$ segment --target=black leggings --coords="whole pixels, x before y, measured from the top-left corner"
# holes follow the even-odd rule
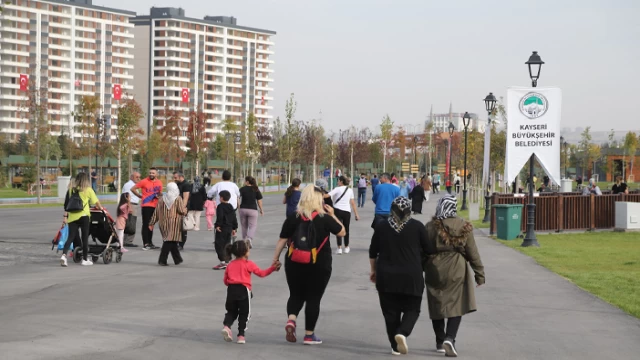
[[[351,212],[341,210],[336,208],[334,211],[336,216],[342,223],[345,228],[346,234],[344,237],[344,243],[345,247],[349,247],[349,228],[351,216]],[[342,242],[343,238],[337,236],[337,244],[339,247],[342,246]]]
[[[90,216],[82,216],[81,218],[75,221],[68,223],[69,229],[69,233],[67,241],[66,241],[63,249],[63,253],[65,257],[71,245],[73,242],[76,247],[78,243],[76,239],[79,229],[82,233],[81,235],[82,245],[82,251],[83,259],[87,261],[88,249],[88,242],[90,222]]]
[[[141,207],[142,217],[142,228],[141,232],[143,241],[143,245],[153,245],[152,239],[153,235],[153,231],[149,229],[149,224],[155,210],[155,207]]]
[[[327,285],[330,279],[332,270],[331,265],[331,255],[323,254],[319,254],[317,264],[303,264],[295,263],[287,258],[285,261],[285,272],[290,294],[287,304],[287,315],[298,315],[306,302],[305,311],[305,331],[314,331],[319,316],[320,308],[320,303]]]
[[[441,344],[447,339],[455,340],[459,327],[461,323],[461,316],[457,316],[459,317],[447,318],[446,331],[445,328],[445,319],[432,320],[433,328],[436,336],[436,340],[437,344]]]

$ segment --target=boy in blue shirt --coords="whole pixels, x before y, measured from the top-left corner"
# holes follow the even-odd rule
[[[394,199],[400,196],[400,188],[390,183],[390,179],[391,177],[389,173],[383,173],[380,177],[380,184],[376,186],[372,200],[376,204],[374,220],[371,227],[375,229],[375,226],[379,221],[386,220],[389,216],[391,209],[391,205]]]

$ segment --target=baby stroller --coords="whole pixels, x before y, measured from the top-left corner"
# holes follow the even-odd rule
[[[95,264],[98,260],[102,256],[104,264],[109,264],[115,258],[116,264],[122,261],[122,253],[115,229],[115,222],[106,209],[100,210],[93,208],[90,211],[90,226],[89,235],[93,242],[88,244],[88,252],[87,257],[90,257]],[[73,253],[73,260],[76,264],[82,261],[82,247],[77,247]]]

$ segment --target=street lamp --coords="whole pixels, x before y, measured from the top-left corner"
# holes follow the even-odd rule
[[[465,112],[463,117],[464,133],[465,142],[464,159],[464,172],[463,177],[464,175],[463,196],[463,200],[461,210],[467,210],[467,153],[467,137],[468,127],[470,123],[471,118],[468,112]]]
[[[449,135],[447,155],[446,164],[446,175],[445,173],[446,180],[446,184],[445,182],[447,193],[451,194],[452,187],[451,180],[451,156],[452,136],[455,129],[454,125],[450,122],[448,127]]]
[[[327,143],[330,148],[331,155],[330,157],[331,161],[330,170],[330,187],[329,185],[330,190],[333,190],[333,179],[334,175],[333,170],[334,165],[333,150],[333,138],[328,138],[327,141]]]
[[[98,158],[99,144],[98,144],[100,137],[100,135],[103,131],[106,124],[105,125],[106,119],[103,117],[99,117],[99,115],[96,119],[97,127],[95,139],[96,139],[95,150],[95,167],[94,171],[98,174]],[[96,180],[96,185],[97,183],[97,178]]]
[[[527,218],[526,233],[522,245],[524,247],[534,246],[538,247],[540,246],[537,240],[535,232],[535,210],[536,206],[534,200],[534,186],[533,182],[534,164],[534,155],[532,155],[529,160],[529,202],[527,205]],[[526,64],[528,65],[530,77],[532,82],[532,87],[537,87],[537,81],[540,75],[541,67],[544,63],[536,51],[533,52]]]
[[[241,134],[240,132],[236,132],[235,134],[234,143],[234,148],[233,167],[233,174],[234,182],[237,182],[236,171],[236,145],[241,143]]]
[[[488,165],[487,168],[487,181],[485,195],[485,212],[483,220],[483,223],[490,222],[491,204],[490,205],[491,200],[490,191],[492,182],[491,175],[490,161],[490,157],[486,159]],[[491,91],[484,99],[486,110],[488,114],[488,123],[487,127],[484,131],[488,131],[490,136],[491,128],[491,116],[495,110],[497,100]],[[485,146],[489,146],[490,143],[485,142]]]
[[[413,163],[417,165],[417,144],[418,138],[419,137],[415,136],[413,138],[413,145],[414,157],[414,161]],[[417,174],[416,175],[417,177]]]

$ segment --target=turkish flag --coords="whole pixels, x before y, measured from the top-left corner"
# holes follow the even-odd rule
[[[81,85],[81,81],[79,80],[75,80],[75,85],[76,87],[80,87]]]
[[[28,89],[28,76],[24,74],[20,74],[20,90],[23,91],[27,91]]]
[[[187,88],[183,88],[182,91],[182,102],[184,103],[188,103],[189,101],[189,90]]]
[[[120,100],[121,98],[121,85],[119,84],[114,84],[113,87],[113,96],[115,100]]]

